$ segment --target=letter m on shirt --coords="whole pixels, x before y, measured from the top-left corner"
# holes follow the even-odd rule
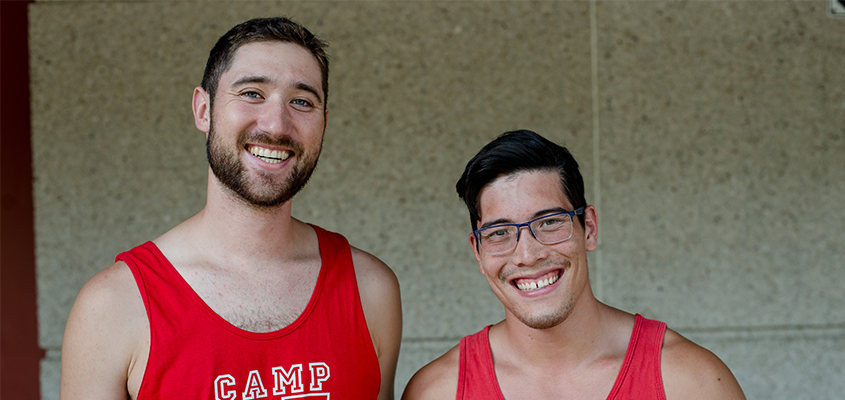
[[[289,370],[285,370],[282,366],[272,368],[272,372],[274,377],[274,386],[273,395],[282,395],[286,394],[286,388],[290,387],[290,393],[300,393],[304,391],[304,386],[302,380],[302,364],[296,364],[291,366]]]

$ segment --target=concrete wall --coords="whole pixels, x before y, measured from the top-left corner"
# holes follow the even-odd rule
[[[205,187],[204,135],[194,128],[190,110],[191,91],[199,82],[209,48],[229,27],[250,17],[288,14],[331,43],[330,117],[323,156],[311,183],[294,202],[295,216],[345,234],[352,244],[377,255],[395,270],[402,287],[405,327],[396,385],[398,395],[413,372],[457,343],[458,339],[502,318],[504,313],[478,270],[467,243],[469,220],[453,189],[465,163],[484,144],[506,129],[529,128],[568,146],[580,162],[587,184],[587,200],[600,209],[600,246],[590,259],[593,287],[599,297],[613,306],[660,320],[718,354],[730,366],[750,399],[835,399],[845,391],[845,208],[840,204],[845,195],[845,20],[827,16],[826,1],[774,2],[538,2],[516,1],[432,2],[43,2],[30,6],[31,72],[40,341],[49,354],[42,364],[42,397],[57,400],[62,331],[74,298],[85,281],[112,261],[116,253],[159,235],[203,207]]]

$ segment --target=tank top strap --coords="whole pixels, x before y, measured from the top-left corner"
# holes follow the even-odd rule
[[[348,265],[352,265],[351,252],[350,245],[345,237],[337,233],[329,231],[315,225],[310,225],[315,231],[317,235],[322,263],[324,265],[333,265],[337,264]]]
[[[170,266],[169,262],[152,241],[148,241],[128,251],[122,252],[115,257],[115,262],[122,261],[129,267],[134,277],[146,309],[148,318],[152,318],[152,304],[148,292],[150,287],[157,287],[163,284],[174,288],[179,286],[177,282],[181,281],[181,276]],[[181,299],[178,301],[185,301]]]
[[[492,399],[505,400],[497,381],[489,339],[489,325],[477,333],[463,338],[460,342],[460,351],[458,384],[456,400],[488,400]]]
[[[325,283],[317,285],[315,296],[330,302],[329,298],[340,297],[343,302],[350,301],[360,309],[360,298],[350,245],[343,235],[329,231],[315,225],[311,225],[317,234],[322,265],[320,281],[325,280]],[[331,293],[321,293],[324,287],[334,288]]]
[[[635,324],[631,336],[625,358],[613,388],[607,399],[612,400],[616,399],[645,398],[665,400],[660,362],[664,335],[667,325],[663,322],[644,318],[640,314],[636,314]]]

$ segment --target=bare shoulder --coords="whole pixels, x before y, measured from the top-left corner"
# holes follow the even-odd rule
[[[145,308],[131,270],[121,261],[98,273],[84,285],[73,305],[63,336],[61,394],[62,399],[70,399],[91,397],[100,398],[125,398],[128,390],[127,383],[135,365],[140,361],[146,362],[146,349],[148,345],[149,331]]]
[[[665,336],[661,360],[661,367],[667,400],[684,399],[721,399],[725,400],[746,399],[737,381],[729,369],[715,354],[685,338],[674,331],[667,329]]]
[[[117,262],[96,274],[82,288],[75,301],[70,315],[68,324],[70,328],[83,328],[95,324],[98,331],[106,328],[131,331],[139,325],[146,325],[146,311],[133,275],[128,266],[122,262]]]
[[[425,400],[429,399],[436,400],[451,399],[456,397],[458,381],[460,354],[459,345],[456,345],[445,354],[431,362],[415,373],[406,387],[401,400]]]
[[[352,246],[352,256],[356,278],[365,314],[379,313],[386,312],[388,316],[398,317],[401,326],[401,304],[398,280],[392,270],[383,262],[374,256]]]
[[[402,315],[400,293],[398,280],[392,270],[383,262],[374,256],[352,246],[352,256],[359,293],[366,322],[378,358],[381,375],[381,387],[379,395],[379,400],[393,399],[393,386],[402,333]]]
[[[365,284],[370,283],[386,284],[398,288],[398,281],[394,273],[386,264],[376,257],[371,254],[359,249],[355,247],[351,247],[353,262],[355,266],[356,277],[360,282],[363,278]]]
[[[383,262],[374,256],[352,246],[352,255],[356,278],[365,314],[370,314],[374,317],[379,314],[392,318],[397,318],[401,327],[401,307],[400,292],[398,280],[392,270]],[[367,316],[368,322],[370,321],[370,315]]]

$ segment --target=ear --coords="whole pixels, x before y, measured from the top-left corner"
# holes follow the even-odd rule
[[[481,268],[481,260],[479,252],[479,248],[476,237],[473,233],[469,233],[469,242],[474,255],[479,265],[479,269],[482,274],[484,274],[483,270]]]
[[[592,251],[597,248],[598,236],[598,219],[597,212],[594,206],[591,205],[586,207],[582,216],[584,219],[585,225],[584,223],[585,246],[587,251]]]
[[[211,109],[210,98],[207,92],[201,87],[196,87],[193,92],[192,105],[193,113],[197,129],[203,132],[205,132],[207,137],[210,129],[210,115]]]

